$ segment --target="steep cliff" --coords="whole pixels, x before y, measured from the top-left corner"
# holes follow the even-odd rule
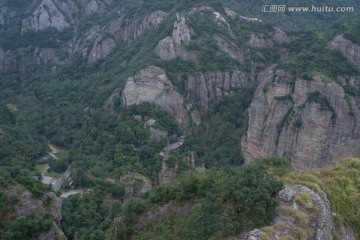
[[[137,74],[133,77],[127,78],[126,84],[121,96],[123,104],[128,107],[132,105],[137,105],[143,102],[148,102],[153,103],[171,114],[177,121],[181,125],[186,124],[187,120],[187,114],[186,110],[184,106],[184,102],[183,98],[180,94],[175,91],[172,84],[162,69],[154,66],[151,66],[147,68],[142,70]]]
[[[37,198],[29,191],[20,185],[13,185],[3,191],[5,198],[4,204],[11,200],[13,205],[10,207],[14,209],[14,214],[12,217],[16,216],[21,218],[25,218],[32,214],[42,212],[50,215],[43,221],[49,221],[48,226],[44,226],[43,230],[37,230],[42,228],[40,225],[46,224],[48,223],[39,223],[38,222],[39,226],[33,226],[35,234],[37,234],[36,239],[43,240],[67,239],[63,232],[58,226],[60,223],[62,217],[61,214],[61,199],[52,192],[47,193],[41,197]],[[25,225],[20,231],[26,231]],[[11,211],[9,208],[7,211]],[[25,232],[22,234],[26,234]]]
[[[242,148],[245,159],[247,163],[257,157],[270,156],[275,155],[288,157],[291,161],[294,168],[300,170],[328,165],[349,156],[358,154],[360,143],[360,129],[358,124],[360,115],[357,102],[353,97],[345,94],[343,87],[334,82],[327,82],[320,77],[315,77],[311,80],[298,79],[290,84],[292,76],[285,71],[272,67],[262,72],[258,78],[260,83],[256,91],[254,99],[249,110],[249,129],[242,143]]]
[[[172,35],[161,40],[158,44],[155,49],[156,54],[163,60],[170,60],[174,59],[178,57],[182,58],[184,60],[195,60],[196,58],[195,54],[188,51],[183,47],[188,46],[191,40],[191,36],[194,34],[192,29],[186,24],[186,19],[177,12],[177,21],[174,23]]]
[[[356,66],[359,70],[360,68],[360,46],[357,45],[347,39],[342,35],[337,35],[327,46],[331,49],[335,49],[340,51],[346,59]]]
[[[57,35],[57,39],[53,39],[49,41],[41,39],[36,42],[23,43],[21,48],[13,47],[13,43],[9,41],[0,54],[0,70],[19,70],[23,71],[37,67],[42,64],[33,56],[37,53],[32,51],[33,47],[51,49],[69,62],[76,53],[80,53],[91,63],[106,58],[115,48],[119,44],[123,44],[128,42],[143,34],[146,30],[156,27],[168,17],[168,14],[162,11],[155,11],[144,16],[129,16],[122,11],[118,11],[116,19],[103,22],[90,28],[88,26],[84,27],[81,23],[83,19],[90,18],[104,14],[107,8],[112,4],[112,0],[83,0],[75,2],[71,0],[64,1],[54,0],[42,0],[30,14],[21,20],[21,30],[14,29],[12,38],[31,38],[47,31],[52,34],[57,34],[51,31],[65,32],[63,36]],[[0,15],[0,30],[4,27],[11,28],[10,24],[16,24],[14,16],[24,17],[20,11],[12,11],[12,18],[14,21],[7,22],[8,8],[1,6]],[[59,66],[59,61],[53,61],[54,66]],[[11,49],[7,46],[11,44]]]
[[[49,48],[45,48],[41,49],[39,48],[30,47],[26,48],[20,48],[15,50],[11,50],[5,51],[0,48],[0,71],[3,70],[7,71],[16,70],[24,71],[35,67],[41,65],[46,66],[50,66],[52,67],[60,65],[62,62],[56,54],[54,49]]]
[[[102,35],[99,27],[94,28],[88,32],[86,39],[87,43],[88,42],[94,41],[90,52],[88,58],[88,62],[91,63],[95,62],[97,60],[106,58],[114,49],[118,44],[123,44],[136,38],[147,30],[156,27],[168,18],[168,14],[162,11],[155,11],[150,14],[142,18],[135,18],[130,24],[126,24],[126,20],[123,16],[109,23],[108,25],[102,29],[107,33]],[[80,49],[87,51],[85,42]],[[109,37],[105,38],[104,35],[109,35],[113,37]]]
[[[23,20],[22,23],[21,33],[22,35],[29,31],[40,31],[51,27],[55,28],[59,31],[62,31],[65,27],[70,27],[70,23],[66,19],[66,17],[62,14],[60,8],[59,10],[52,0],[43,0],[39,7],[34,11],[30,17]]]
[[[187,76],[187,80],[183,82],[184,88],[187,92],[187,98],[191,101],[198,104],[203,110],[207,110],[211,101],[221,97],[234,91],[241,89],[250,84],[254,84],[256,81],[253,76],[247,73],[242,72],[237,70],[233,70],[235,71],[201,73],[199,74],[190,74]]]

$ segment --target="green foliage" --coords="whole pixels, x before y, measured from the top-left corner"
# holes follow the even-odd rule
[[[289,160],[285,158],[281,157],[272,157],[268,158],[261,158],[255,159],[255,160],[252,164],[256,166],[256,167],[265,171],[270,175],[275,176],[282,176],[291,170],[291,164]]]
[[[74,33],[70,28],[66,29],[62,32],[57,31],[55,28],[51,28],[38,32],[29,32],[19,37],[19,31],[13,31],[7,32],[10,34],[5,35],[5,37],[0,39],[0,46],[7,50],[14,50],[22,47],[26,47],[30,46],[35,47],[49,48],[58,49],[62,46],[62,44],[70,40]],[[53,37],[48,37],[51,35]]]
[[[25,216],[21,216],[17,218],[2,230],[0,230],[0,239],[8,240],[27,239],[32,239],[37,237],[41,233],[48,230],[52,227],[53,223],[51,217],[49,213],[41,212],[35,212]]]
[[[49,166],[51,169],[52,170],[56,173],[61,173],[65,172],[68,167],[68,163],[67,162],[63,160],[51,159],[49,162]]]
[[[130,199],[125,203],[124,208],[125,213],[128,213],[133,212],[137,214],[144,212],[144,211],[146,208],[146,204],[145,200],[140,198],[135,198],[135,197]]]
[[[103,26],[124,14],[124,25],[159,9],[171,13],[179,12],[187,17],[187,24],[193,28],[195,33],[189,46],[184,47],[198,56],[195,62],[178,59],[162,62],[154,53],[153,49],[160,40],[171,34],[175,17],[174,13],[163,23],[130,42],[119,45],[107,58],[90,65],[81,55],[76,55],[53,72],[40,68],[27,72],[2,73],[0,84],[0,101],[17,104],[16,116],[0,103],[0,127],[5,133],[0,140],[0,184],[6,186],[18,181],[39,198],[48,188],[32,177],[40,173],[33,170],[36,161],[48,151],[47,140],[69,149],[69,158],[49,162],[50,167],[56,172],[63,172],[70,163],[76,187],[91,188],[83,197],[75,196],[64,199],[62,229],[70,239],[103,239],[113,219],[122,211],[120,201],[124,196],[124,186],[108,184],[104,179],[130,171],[141,173],[156,182],[162,164],[158,154],[166,143],[149,141],[149,132],[143,121],[134,121],[134,115],[156,119],[155,127],[177,135],[182,134],[176,122],[170,115],[151,104],[145,103],[125,110],[119,97],[115,100],[113,109],[102,108],[114,89],[123,87],[126,79],[145,67],[153,65],[163,68],[171,79],[176,89],[185,96],[184,83],[188,74],[239,69],[248,73],[258,72],[255,65],[266,67],[283,57],[283,66],[297,77],[309,79],[318,74],[335,82],[337,75],[354,75],[358,73],[341,54],[326,49],[326,44],[333,35],[333,31],[290,33],[295,36],[290,44],[275,44],[272,49],[247,49],[250,34],[261,34],[265,38],[271,38],[272,26],[278,26],[284,29],[309,28],[328,26],[337,20],[337,14],[298,16],[287,14],[264,15],[260,11],[262,5],[270,2],[208,0],[204,1],[177,1],[173,0],[147,1],[120,0],[108,7],[105,15],[79,16],[80,40],[96,24]],[[271,220],[274,204],[272,196],[279,184],[263,172],[277,175],[286,174],[288,165],[281,159],[272,159],[271,164],[259,160],[254,166],[240,170],[211,170],[200,173],[186,173],[172,184],[157,187],[143,198],[128,201],[125,205],[126,221],[133,223],[137,214],[145,211],[150,205],[167,203],[171,201],[193,201],[197,203],[188,220],[174,215],[159,229],[143,235],[143,239],[169,237],[185,239],[220,238],[234,234],[248,225],[259,226]],[[209,112],[204,114],[199,131],[188,136],[183,146],[167,160],[174,166],[177,162],[178,172],[188,170],[188,165],[183,160],[194,152],[197,166],[203,164],[207,168],[241,165],[243,160],[239,146],[242,136],[247,128],[247,113],[256,85],[235,93],[213,102],[209,107]],[[30,46],[24,59],[30,59],[36,47],[55,49],[58,55],[67,58],[62,49],[73,38],[74,30],[69,28],[62,32],[51,29],[19,35],[21,23],[28,15],[24,10],[30,6],[31,1],[18,0],[14,1],[2,0],[1,5],[6,4],[13,14],[0,29],[5,33],[0,40],[0,48],[14,52],[16,61],[21,55],[17,48]],[[236,45],[248,57],[241,64],[220,50],[213,38],[215,34]],[[185,15],[192,7],[208,5],[224,16],[232,29],[232,35],[226,25],[215,22],[213,13]],[[262,18],[265,22],[259,23],[227,18],[224,12],[225,5],[245,16]],[[345,36],[356,43],[359,30],[349,22],[339,29],[345,31]],[[313,96],[313,100],[331,111],[332,107],[319,96]],[[96,114],[89,114],[82,111],[87,107],[96,108]],[[127,225],[125,236],[131,235],[133,226]],[[355,92],[347,86],[346,91],[349,95],[356,96]],[[289,58],[282,54],[284,49],[288,49]],[[354,6],[358,6],[358,1],[351,0]],[[290,100],[287,96],[277,100]],[[302,3],[297,0],[291,4]],[[193,226],[200,230],[196,233]]]
[[[104,181],[97,182],[97,186],[88,191],[83,193],[82,196],[79,194],[71,196],[63,200],[63,205],[61,210],[62,216],[61,227],[68,239],[103,239],[105,230],[109,228],[113,219],[121,212],[121,205],[120,201],[122,193],[117,191],[116,185],[112,185]],[[111,194],[116,193],[115,198],[111,198]],[[120,186],[119,189],[124,188]]]
[[[279,101],[289,101],[287,100],[292,101],[293,101],[292,97],[290,94],[282,96],[277,96],[273,98]]]
[[[12,167],[7,167],[3,168],[4,170],[9,172],[12,180],[22,185],[32,193],[36,198],[43,196],[46,192],[50,191],[50,187],[49,186],[42,183],[36,179],[34,179],[31,171],[27,169],[25,169],[21,166],[14,166]]]
[[[16,123],[16,118],[14,114],[1,102],[0,103],[0,126],[3,125],[15,125]]]
[[[256,86],[251,84],[235,93],[224,96],[223,98],[215,101],[211,104],[208,113],[201,118],[205,123],[196,135],[194,134],[186,139],[180,151],[183,154],[188,154],[192,151],[195,151],[197,157],[196,162],[199,164],[203,164],[208,168],[216,166],[217,167],[240,165],[243,163],[243,159],[238,147],[242,136],[247,129],[247,123],[248,119],[244,113],[249,106]]]
[[[169,135],[176,134],[180,134],[180,130],[178,125],[174,118],[168,113],[153,104],[146,102],[145,102],[139,105],[135,105],[130,107],[129,110],[131,112],[131,116],[135,115],[139,115],[143,118],[147,117],[149,118],[153,118],[157,121],[155,127],[169,131]]]
[[[322,37],[319,33],[311,31],[306,31],[298,33],[299,38],[295,40],[289,45],[292,56],[284,62],[280,63],[279,67],[283,68],[292,73],[296,79],[298,77],[311,80],[315,76],[320,76],[324,80],[337,81],[337,76],[342,75],[354,75],[358,73],[354,66],[344,58],[340,52],[327,49],[327,44],[333,36],[328,32],[328,36]]]
[[[312,170],[302,173],[289,172],[288,174],[283,176],[283,181],[292,183],[301,184],[309,187],[316,191],[322,191],[326,192],[332,210],[336,215],[335,219],[337,224],[343,224],[352,228],[356,232],[357,236],[360,236],[360,209],[358,205],[359,195],[360,194],[358,186],[360,184],[359,180],[360,174],[360,159],[352,158],[339,163],[334,166],[332,166],[319,170]],[[301,198],[301,199],[307,201],[307,196]]]
[[[182,218],[176,215],[172,218],[165,221],[171,221],[177,226],[173,230],[166,222],[159,227],[155,227],[152,222],[141,222],[144,227],[142,232],[133,231],[132,237],[141,239],[147,236],[155,236],[160,239],[222,239],[236,234],[247,228],[262,226],[271,222],[274,216],[274,211],[276,206],[275,193],[281,189],[282,184],[270,176],[266,174],[264,170],[259,168],[257,164],[250,164],[242,167],[219,170],[214,169],[197,172],[190,172],[185,174],[169,185],[162,185],[155,188],[143,196],[143,199],[137,198],[127,202],[125,206],[125,216],[132,216],[132,221],[128,225],[124,221],[125,227],[120,230],[125,232],[135,224],[137,219],[142,219],[141,215],[146,209],[153,208],[153,204],[164,204],[174,200],[178,202],[190,201],[196,201],[194,206],[186,218]],[[269,161],[268,165],[281,166],[286,163],[281,159],[275,159],[271,164]],[[146,229],[152,229],[147,232]]]
[[[185,231],[181,231],[188,239],[209,239],[214,236],[223,238],[230,235],[234,235],[250,225],[253,227],[259,227],[271,222],[274,216],[274,210],[277,202],[272,198],[273,194],[281,189],[281,184],[268,176],[262,171],[253,166],[245,166],[240,171],[232,170],[228,173],[228,178],[221,184],[219,184],[207,192],[206,196],[193,211],[191,219],[185,224]],[[237,188],[233,186],[245,186]]]
[[[45,141],[40,137],[35,135],[31,135],[23,130],[17,128],[7,127],[2,127],[2,129],[6,134],[0,138],[0,166],[9,166],[13,164],[27,164],[41,157],[45,153],[48,148]]]
[[[358,17],[354,17],[356,18],[353,18],[343,22],[340,26],[339,29],[339,33],[344,33],[344,37],[348,39],[354,43],[358,45],[360,45],[360,18]]]

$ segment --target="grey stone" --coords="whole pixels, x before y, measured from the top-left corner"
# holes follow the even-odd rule
[[[295,195],[302,193],[306,193],[311,197],[314,204],[318,210],[317,211],[307,210],[308,212],[295,203],[295,201],[279,201],[279,204],[276,210],[276,217],[269,227],[275,231],[272,233],[267,233],[271,239],[283,239],[281,238],[297,239],[299,226],[297,224],[294,214],[299,211],[303,211],[304,214],[308,214],[309,218],[309,222],[302,227],[313,230],[308,234],[310,234],[307,239],[322,240],[331,240],[332,238],[333,223],[331,210],[329,201],[325,193],[321,192],[317,193],[307,187],[300,185],[290,184],[285,186],[283,191],[279,192],[279,199],[284,194],[284,190],[287,192],[291,191]],[[250,240],[250,239],[257,240],[261,239],[262,231],[256,229],[246,234],[246,232],[241,234],[239,239]],[[293,210],[283,211],[284,208]]]
[[[300,79],[292,86],[275,75],[273,68],[268,68],[258,75],[259,85],[249,109],[249,125],[247,133],[242,142],[242,149],[246,163],[258,157],[281,156],[290,158],[293,167],[297,170],[301,170],[329,165],[346,157],[357,154],[360,146],[360,127],[357,123],[360,119],[360,112],[358,108],[358,101],[349,96],[349,102],[345,98],[344,89],[338,84],[334,82],[327,82],[317,76],[311,81]],[[317,103],[308,101],[308,97],[315,92],[319,92],[329,103],[332,109],[325,109]],[[291,78],[289,74],[276,71],[287,79]]]
[[[42,232],[38,238],[39,239],[66,239],[65,235],[58,226],[62,218],[61,211],[61,200],[55,193],[51,192],[45,193],[41,198],[35,198],[30,191],[19,185],[13,185],[4,192],[7,198],[16,198],[20,200],[15,207],[16,214],[19,216],[25,216],[35,212],[41,211],[48,212],[51,216],[53,221],[53,225],[50,229],[45,232]],[[49,205],[45,205],[45,201],[48,201],[48,199],[52,199],[51,200]]]
[[[126,200],[132,197],[137,196],[146,192],[152,189],[152,185],[151,180],[141,174],[129,172],[121,176],[119,180],[115,180],[115,183],[123,185],[125,187],[125,191],[124,200]]]
[[[151,66],[147,68],[142,70],[134,76],[129,78],[126,83],[124,89],[122,93],[122,103],[127,107],[140,104],[144,102],[148,102],[153,103],[169,113],[175,118],[180,125],[187,124],[188,121],[187,112],[184,106],[184,101],[181,95],[174,90],[172,84],[162,69],[154,66]]]
[[[184,60],[196,60],[196,55],[186,50],[184,46],[188,46],[191,40],[191,36],[193,31],[186,23],[186,18],[177,14],[177,21],[175,21],[173,28],[172,37],[169,36],[159,41],[159,42],[155,48],[155,53],[163,60],[170,60],[174,59],[178,57],[182,58]]]
[[[288,202],[292,201],[293,197],[295,193],[292,188],[286,188],[284,189],[279,192],[279,196],[283,201]]]
[[[217,36],[214,36],[214,39],[219,48],[226,53],[232,58],[240,62],[243,62],[244,60],[244,55],[237,47],[234,43],[229,43],[219,36],[215,35]]]
[[[103,59],[107,57],[113,50],[116,46],[116,42],[111,38],[107,38],[103,40],[101,40],[101,38],[96,40],[91,51],[90,52],[88,59],[88,63],[92,63],[100,59]]]
[[[198,104],[206,111],[208,110],[209,104],[212,100],[217,99],[222,97],[228,93],[244,88],[250,84],[254,82],[252,77],[238,70],[225,72],[217,71],[219,72],[214,72],[195,74],[189,74],[187,81],[184,82],[185,88],[188,94],[188,98],[190,101]]]
[[[70,27],[70,23],[66,19],[66,18],[57,7],[52,0],[43,0],[39,7],[36,9],[30,17],[23,20],[22,23],[21,33],[22,35],[31,30],[34,31],[38,31],[43,30],[47,28],[53,27],[60,31],[61,31],[67,27]]]
[[[254,229],[253,231],[249,232],[247,238],[246,236],[246,240],[257,240],[261,239],[261,236],[264,235],[264,231],[263,233],[262,231],[258,229]]]
[[[167,135],[167,131],[164,131],[154,128],[155,127],[151,127],[149,128],[150,132],[150,139],[157,141],[160,141],[166,139],[168,134]]]
[[[360,69],[360,46],[355,44],[349,40],[343,37],[345,36],[342,35],[337,35],[327,46],[331,49],[339,50],[345,58],[353,64],[359,69]]]

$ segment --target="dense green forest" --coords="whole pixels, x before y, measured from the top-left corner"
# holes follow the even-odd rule
[[[293,77],[283,81],[292,85],[300,78],[311,81],[314,76],[321,76],[329,82],[341,83],[337,76],[359,76],[359,70],[340,53],[329,49],[327,45],[336,35],[341,34],[356,44],[360,44],[360,21],[356,13],[340,14],[261,13],[262,6],[269,4],[290,5],[284,2],[239,0],[165,1],[121,0],[105,6],[105,13],[83,14],[79,11],[75,22],[61,32],[52,27],[20,34],[23,19],[29,17],[42,1],[0,0],[0,14],[6,6],[7,14],[0,26],[0,52],[4,58],[11,54],[11,68],[0,71],[0,239],[33,239],[52,228],[53,220],[47,211],[40,211],[18,217],[16,208],[22,199],[9,199],[6,194],[13,186],[20,186],[29,191],[35,199],[40,199],[53,189],[41,182],[46,166],[49,175],[59,177],[67,170],[71,171],[73,183],[65,190],[80,189],[84,192],[63,199],[59,226],[68,239],[104,239],[116,235],[115,239],[222,239],[235,236],[242,231],[265,226],[272,222],[277,204],[276,195],[285,183],[299,183],[327,193],[334,211],[338,214],[337,223],[350,225],[359,234],[358,210],[355,204],[358,180],[358,160],[353,160],[328,170],[299,174],[291,172],[289,160],[281,158],[260,159],[246,166],[240,144],[248,127],[249,117],[248,110],[258,85],[257,76],[261,71],[271,66],[275,69],[286,69]],[[126,108],[121,96],[115,97],[108,108],[106,102],[116,89],[121,93],[128,78],[150,65],[162,68],[173,85],[173,89],[183,97],[189,120],[192,112],[198,113],[201,124],[180,126],[171,114],[155,104],[146,102]],[[118,44],[107,57],[90,64],[85,54],[91,50],[93,42],[86,42],[90,32],[97,28],[102,38],[116,38],[105,30],[111,22],[121,16],[124,21],[122,27],[128,26],[158,9],[170,15],[156,27],[146,31],[130,41]],[[189,101],[186,82],[190,75],[213,73],[223,74],[241,71],[250,81],[240,88],[229,90],[210,101],[207,111],[198,103]],[[173,34],[176,12],[185,17],[193,40],[182,49],[196,54],[196,60],[188,61],[178,57],[168,61],[161,60],[154,51],[159,41]],[[125,175],[134,172],[150,182],[154,189],[128,199],[129,186],[119,180]],[[186,214],[171,214],[156,222],[147,221],[145,214],[168,204],[175,206],[189,206]],[[269,47],[248,47],[253,34],[265,41],[273,37],[275,26],[287,32],[290,42],[278,43],[273,41]],[[61,63],[54,67],[50,61],[37,66],[33,58],[42,49],[52,49]],[[306,101],[319,104],[322,110],[329,110],[336,119],[335,110],[319,92],[313,92]],[[214,36],[221,36],[224,42],[244,56],[242,61],[236,60],[219,46]],[[159,176],[165,165],[174,171],[174,180],[167,184],[158,186]],[[206,5],[225,18],[225,22],[217,21],[213,12],[190,14],[192,9]],[[348,196],[339,196],[332,177],[340,174],[339,181],[348,187]],[[166,137],[160,140],[151,139],[150,119],[156,123],[152,127],[166,133]],[[263,21],[247,21],[227,16],[226,7],[242,16],[259,18]],[[181,147],[171,152],[166,159],[162,154],[163,148],[180,141]],[[358,91],[349,85],[344,85],[345,96],[359,96]],[[62,150],[54,158],[49,156],[52,144]],[[67,50],[77,42],[84,50],[73,53]],[[305,5],[329,5],[327,1],[311,1]],[[358,0],[350,0],[345,5],[359,7]],[[299,0],[291,2],[291,6],[303,6],[305,2]],[[344,1],[331,1],[331,6],[344,6]],[[26,61],[25,67],[16,67],[20,61]],[[74,1],[77,7],[82,5],[81,1]],[[6,63],[1,58],[1,67]]]

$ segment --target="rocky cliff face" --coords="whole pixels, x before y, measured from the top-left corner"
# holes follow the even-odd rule
[[[360,46],[355,44],[347,39],[342,35],[337,35],[327,46],[331,49],[339,50],[343,55],[346,59],[356,66],[359,70],[360,68]]]
[[[221,37],[216,35],[215,37],[214,35],[214,39],[218,47],[223,51],[228,54],[231,58],[240,62],[243,62],[244,60],[244,54],[234,43],[228,42],[224,39]]]
[[[277,70],[272,67],[262,72],[258,78],[260,82],[249,110],[249,128],[245,137],[242,142],[242,148],[246,163],[257,157],[271,156],[275,155],[287,157],[291,160],[293,167],[298,170],[319,167],[336,162],[346,157],[359,154],[360,138],[360,130],[359,126],[360,114],[357,101],[350,96],[345,95],[344,89],[336,83],[332,82],[328,83],[319,77],[310,80],[298,79],[294,84],[289,84],[291,76],[283,70]]]
[[[59,31],[61,31],[67,27],[70,27],[70,23],[66,19],[66,18],[52,0],[43,0],[39,7],[35,10],[31,16],[23,20],[22,23],[21,33],[22,35],[29,31],[40,31],[51,27],[55,28]]]
[[[266,36],[263,34],[252,34],[250,35],[250,39],[248,43],[249,46],[255,48],[273,48],[275,44],[287,44],[291,42],[292,40],[285,32],[278,28],[273,28],[275,29],[271,32],[270,32],[268,36]]]
[[[159,10],[160,11],[155,11],[152,13],[142,18],[135,19],[133,22],[122,29],[120,25],[113,24],[109,29],[109,33],[113,32],[115,36],[115,39],[120,43],[124,43],[134,39],[143,33],[148,29],[153,28],[151,27],[156,27],[165,20],[166,20],[169,15],[169,14]]]
[[[169,113],[175,118],[180,125],[187,123],[187,114],[186,110],[184,106],[184,101],[181,95],[174,90],[172,84],[162,69],[154,66],[151,66],[147,68],[142,70],[134,76],[127,79],[126,84],[121,96],[123,104],[128,107],[128,106],[141,104],[143,102],[148,102],[153,103]]]
[[[5,26],[7,15],[7,11],[8,11],[6,7],[2,6],[0,6],[0,32],[2,32],[3,28],[4,24]]]
[[[332,237],[333,227],[332,214],[327,196],[324,192],[317,193],[307,187],[300,185],[287,185],[279,194],[279,204],[276,211],[276,217],[271,226],[263,228],[263,231],[256,229],[246,234],[240,235],[238,239],[243,240],[278,239],[299,239],[330,240],[334,238]]]
[[[48,48],[41,49],[37,48],[29,47],[27,48],[20,48],[15,50],[11,50],[5,51],[0,48],[0,71],[5,70],[20,70],[24,71],[27,69],[32,68],[40,64],[54,66],[61,64],[60,59],[55,55],[55,50]]]
[[[158,44],[155,49],[156,54],[163,60],[170,60],[174,59],[178,57],[182,58],[184,60],[192,60],[196,59],[195,54],[189,52],[183,47],[189,45],[191,39],[191,35],[193,35],[193,30],[187,26],[185,17],[181,16],[177,13],[177,20],[174,24],[172,35],[161,40]]]
[[[38,239],[66,239],[66,237],[62,231],[58,226],[62,217],[61,214],[61,199],[51,192],[47,193],[43,196],[39,198],[35,198],[32,193],[27,190],[23,187],[19,185],[16,185],[11,187],[5,191],[5,196],[10,199],[18,199],[19,201],[15,208],[16,214],[19,216],[25,216],[35,212],[47,212],[51,215],[54,222],[53,227],[46,232],[41,233]]]
[[[152,186],[151,180],[141,174],[129,172],[123,175],[118,179],[117,180],[113,179],[108,179],[109,182],[115,184],[120,184],[125,187],[125,191],[123,199],[125,201],[130,198],[133,197],[138,196],[150,190],[151,190]]]
[[[111,22],[109,25],[102,29],[98,26],[89,31],[87,35],[86,40],[88,42],[94,41],[90,52],[88,56],[88,62],[92,63],[100,59],[104,59],[113,51],[115,47],[119,44],[125,43],[134,39],[145,32],[147,30],[151,28],[156,27],[165,20],[168,18],[168,14],[162,11],[156,11],[142,18],[138,18],[133,20],[130,24],[125,24],[126,20],[123,16]],[[101,34],[102,30],[112,37],[108,37],[104,39],[104,34]],[[83,53],[88,50],[84,47]],[[87,44],[83,44],[84,46]],[[84,55],[86,56],[86,52]]]
[[[249,84],[253,83],[255,80],[253,77],[246,73],[236,70],[230,72],[215,72],[196,74],[189,74],[186,81],[184,83],[184,88],[187,92],[187,98],[191,101],[199,105],[206,111],[208,108],[210,102],[215,99],[220,98],[225,95],[231,92],[242,88]]]
[[[88,63],[92,63],[100,59],[106,58],[115,48],[119,44],[125,43],[134,39],[150,28],[156,27],[168,17],[168,14],[162,11],[155,11],[148,15],[136,17],[133,19],[127,19],[119,12],[120,17],[102,26],[95,26],[88,31],[84,37],[77,34],[62,48],[58,50],[66,55],[72,56],[79,52],[88,59]],[[18,35],[24,35],[29,32],[37,32],[51,28],[53,28],[61,32],[67,28],[78,29],[80,20],[82,16],[90,15],[96,13],[101,15],[105,13],[107,7],[112,4],[112,0],[82,0],[74,2],[73,0],[59,1],[61,0],[42,0],[36,9],[26,18],[22,20],[21,32]],[[30,56],[37,53],[31,52],[26,53],[21,49],[17,49],[10,52],[6,50],[0,52],[0,70],[24,70],[35,67],[38,61]],[[6,17],[8,13],[7,8],[0,6],[0,32],[6,21]],[[24,60],[13,62],[14,59],[19,57],[29,59],[28,63]]]
[[[30,16],[22,21],[22,25],[21,32],[22,35],[29,31],[40,31],[51,27],[55,28],[59,31],[63,31],[66,27],[72,27],[78,20],[76,14],[86,15],[90,15],[96,13],[101,14],[105,12],[106,7],[112,3],[112,0],[77,0],[79,1],[67,0],[63,1],[59,0],[43,0]]]
[[[95,62],[97,60],[106,58],[112,51],[116,46],[116,43],[112,38],[108,38],[103,40],[101,38],[97,38],[95,42],[88,57],[88,62],[91,63]]]

